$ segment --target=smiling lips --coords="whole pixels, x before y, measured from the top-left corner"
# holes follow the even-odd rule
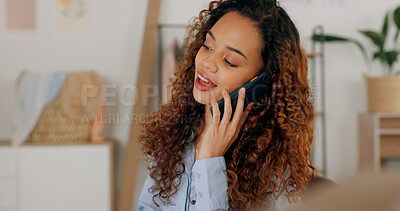
[[[201,91],[207,91],[216,87],[217,87],[206,75],[199,71],[198,73],[198,77],[196,79],[195,84],[196,88],[200,90]]]

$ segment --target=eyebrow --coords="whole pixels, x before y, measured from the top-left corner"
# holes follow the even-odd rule
[[[209,30],[207,33],[216,41],[216,39],[213,33]]]
[[[226,46],[227,49],[235,52],[241,55],[245,58],[247,59],[247,57],[240,51],[239,50],[229,46]],[[209,30],[207,33],[208,34],[216,41],[216,39],[213,33]]]
[[[245,58],[247,59],[247,57],[240,51],[232,47],[228,46],[226,46],[226,48],[237,53],[241,55]]]

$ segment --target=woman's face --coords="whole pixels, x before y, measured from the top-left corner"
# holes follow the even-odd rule
[[[194,98],[198,102],[210,106],[213,95],[217,101],[223,98],[222,92],[225,88],[229,93],[248,81],[257,74],[263,64],[261,56],[261,50],[263,46],[263,41],[257,27],[252,20],[241,15],[237,12],[229,12],[220,18],[208,32],[204,44],[199,50],[195,59],[195,85],[193,91]],[[202,79],[206,79],[209,83],[203,81]]]

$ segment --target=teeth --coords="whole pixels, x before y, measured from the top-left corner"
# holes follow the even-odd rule
[[[211,83],[209,81],[199,75],[198,75],[200,79],[208,83]]]

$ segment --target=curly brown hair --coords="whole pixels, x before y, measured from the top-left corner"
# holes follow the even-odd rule
[[[187,145],[195,142],[200,134],[196,131],[193,139],[189,140],[192,130],[200,126],[200,121],[204,116],[204,105],[197,102],[193,96],[193,91],[195,72],[195,58],[198,51],[205,40],[206,34],[221,17],[231,11],[237,11],[242,15],[253,20],[259,28],[263,38],[264,45],[261,53],[264,65],[263,70],[271,76],[272,81],[270,85],[273,91],[265,100],[255,104],[241,130],[237,139],[224,155],[227,171],[229,206],[231,210],[245,210],[260,206],[268,206],[267,196],[279,197],[283,191],[287,191],[288,202],[297,201],[310,180],[314,178],[317,173],[316,168],[312,165],[310,150],[314,135],[314,112],[311,93],[307,77],[308,68],[306,56],[300,45],[299,34],[294,24],[285,11],[272,0],[220,0],[210,2],[208,9],[202,10],[198,17],[194,18],[187,30],[188,35],[185,41],[186,47],[184,59],[175,69],[175,78],[171,80],[172,84],[171,99],[166,104],[162,105],[160,110],[151,114],[144,125],[144,134],[140,136],[139,141],[142,145],[150,176],[154,179],[155,183],[150,189],[153,194],[153,202],[158,205],[154,199],[158,198],[163,204],[171,204],[170,197],[176,193],[181,181],[181,177],[185,170],[182,156]]]

